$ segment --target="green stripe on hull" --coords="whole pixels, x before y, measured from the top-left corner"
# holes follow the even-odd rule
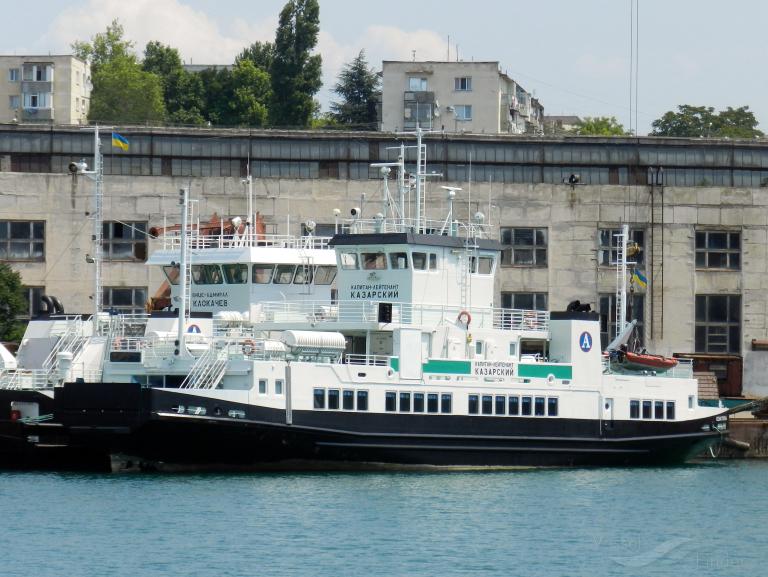
[[[559,365],[543,364],[536,363],[538,364],[519,364],[517,370],[518,376],[522,377],[545,378],[551,374],[557,379],[572,379],[572,366]]]
[[[471,374],[471,361],[461,360],[430,359],[421,366],[424,373],[456,374],[466,375]],[[390,359],[390,366],[394,371],[399,371],[399,358],[394,357]]]

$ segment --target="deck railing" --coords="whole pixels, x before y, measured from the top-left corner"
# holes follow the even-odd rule
[[[391,325],[438,325],[446,322],[461,323],[469,319],[471,328],[488,328],[545,333],[549,332],[549,312],[532,310],[489,308],[477,308],[466,311],[457,306],[402,303],[392,303],[392,314]],[[377,322],[379,318],[379,303],[375,301],[341,301],[334,304],[318,301],[269,301],[261,304],[260,310],[252,321],[270,323],[304,323],[315,324],[368,323]]]
[[[330,237],[282,235],[272,234],[261,234],[253,233],[233,234],[204,235],[192,234],[188,239],[188,246],[194,250],[200,249],[244,247],[271,247],[297,249],[330,249]],[[162,250],[180,250],[182,238],[179,233],[169,233],[158,238],[162,243]]]

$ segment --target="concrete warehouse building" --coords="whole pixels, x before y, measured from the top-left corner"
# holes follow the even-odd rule
[[[445,200],[441,184],[461,186],[456,205],[463,214],[482,211],[505,246],[497,291],[500,306],[562,310],[571,299],[589,303],[601,313],[604,340],[614,331],[615,231],[626,221],[641,250],[636,259],[648,280],[647,287],[635,286],[633,309],[646,347],[661,354],[696,353],[722,380],[721,393],[737,394],[742,372],[744,392],[768,395],[768,296],[768,142],[692,139],[561,137],[445,134],[427,136],[427,170],[444,176],[428,180],[429,207],[437,217]],[[380,173],[368,163],[395,159],[399,136],[389,133],[367,133],[145,128],[120,128],[131,144],[127,152],[112,147],[105,136],[105,225],[104,302],[107,307],[139,311],[161,282],[161,271],[148,270],[142,263],[154,245],[143,233],[152,226],[178,222],[177,190],[189,183],[202,217],[245,215],[247,201],[243,181],[250,160],[257,206],[272,232],[299,232],[305,219],[317,221],[319,235],[332,229],[334,207],[348,215],[350,207],[374,203],[381,193]],[[92,275],[86,256],[91,250],[91,180],[67,174],[67,163],[92,155],[92,134],[74,128],[0,125],[0,258],[21,272],[33,306],[43,292],[60,297],[68,311],[91,311]],[[579,184],[564,184],[572,174],[579,174]]]

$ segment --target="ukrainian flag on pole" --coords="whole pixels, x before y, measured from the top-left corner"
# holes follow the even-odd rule
[[[642,288],[647,288],[647,280],[646,276],[642,272],[635,268],[632,275],[632,281],[636,284]]]
[[[124,151],[129,151],[129,141],[124,137],[116,132],[112,132],[112,146],[118,148],[122,149]]]

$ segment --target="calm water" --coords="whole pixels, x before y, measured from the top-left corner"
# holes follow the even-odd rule
[[[103,475],[0,473],[0,572],[1,576],[302,575],[334,576],[489,575],[643,575],[729,575],[764,575],[768,558],[768,462],[729,462],[660,469],[600,469],[417,473],[270,473],[227,475]]]

